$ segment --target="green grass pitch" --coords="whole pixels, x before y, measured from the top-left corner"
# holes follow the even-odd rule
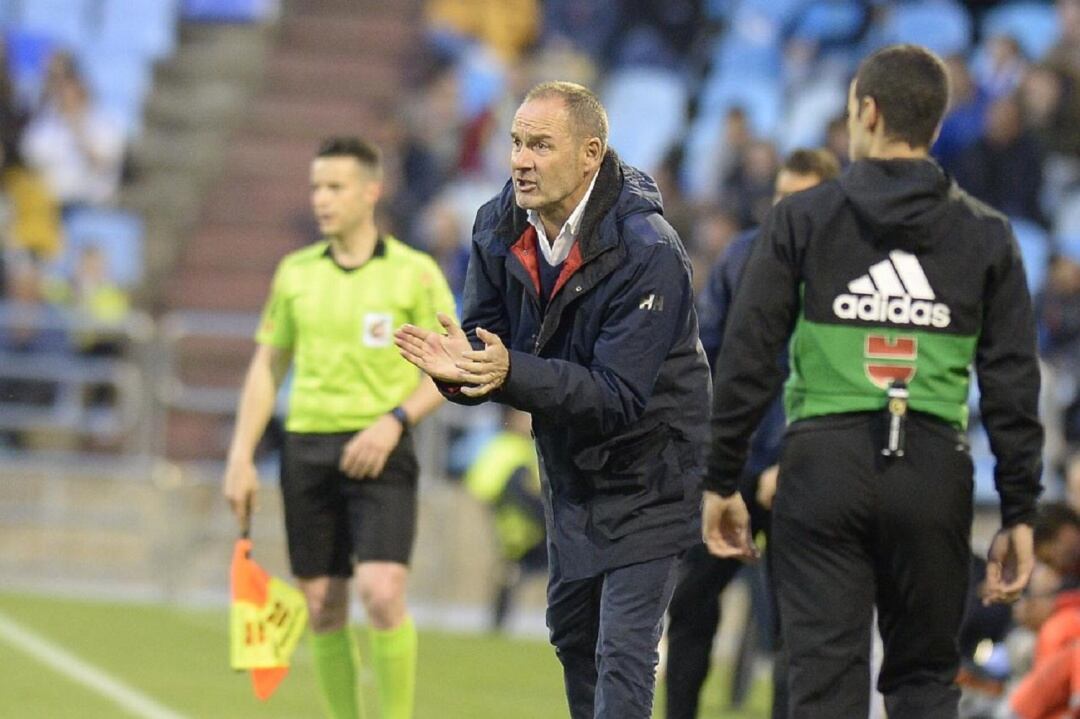
[[[226,610],[199,610],[132,603],[113,603],[0,593],[0,613],[181,715],[195,719],[317,719],[321,716],[306,641],[300,644],[289,676],[268,703],[253,698],[247,677],[228,669]],[[561,670],[551,648],[542,641],[424,631],[420,641],[416,719],[553,719],[567,716],[562,693]],[[25,654],[0,636],[0,666],[5,667],[0,700],[0,717],[30,717],[50,719],[111,719],[130,716],[115,704]],[[768,686],[762,681],[755,686],[747,707],[741,712],[724,711],[719,677],[724,671],[714,671],[705,690],[702,719],[758,719],[766,716]],[[375,695],[369,674],[361,674],[366,699]],[[656,716],[662,716],[663,688],[660,684]],[[368,706],[367,719],[378,719],[375,706]]]

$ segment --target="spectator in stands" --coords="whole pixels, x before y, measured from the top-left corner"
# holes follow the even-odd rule
[[[837,158],[840,162],[842,168],[847,166],[850,161],[848,154],[848,132],[846,116],[841,114],[829,121],[826,130],[826,138],[825,145]]]
[[[992,100],[1011,94],[1015,91],[1024,75],[1027,64],[1018,41],[1010,35],[999,35],[989,39],[984,53],[977,57],[975,65],[976,80],[981,90]]]
[[[1022,81],[1019,95],[1025,123],[1035,136],[1044,152],[1058,153],[1075,155],[1080,154],[1080,95],[1076,77],[1065,74],[1048,64],[1032,66]]]
[[[725,180],[722,196],[738,210],[740,223],[743,228],[759,225],[763,222],[772,204],[774,182],[779,166],[779,160],[775,146],[771,142],[764,140],[753,140],[748,146],[739,161]]]
[[[109,330],[109,326],[116,326],[126,318],[130,310],[130,296],[110,275],[107,256],[100,246],[90,244],[82,248],[69,283],[61,289],[62,295],[58,298],[70,307],[77,317],[94,327],[80,332],[75,338],[80,353],[96,356],[111,356],[120,354],[122,350],[118,333]]]
[[[31,358],[43,355],[65,354],[69,348],[68,338],[57,309],[45,300],[43,275],[38,263],[25,253],[9,257],[5,267],[7,292],[5,305],[0,313],[0,352]],[[56,381],[4,374],[3,369],[7,363],[0,363],[0,406],[8,404],[20,407],[46,407],[54,403],[58,396],[59,388]],[[0,440],[17,447],[34,442],[33,433],[5,432],[0,434]]]
[[[1058,41],[1048,54],[1046,60],[1049,64],[1066,73],[1080,73],[1080,0],[1058,0],[1057,5],[1059,22],[1061,34]]]
[[[959,55],[954,55],[944,60],[949,74],[950,93],[948,109],[938,138],[933,148],[933,154],[945,169],[953,171],[961,154],[982,135],[988,100],[985,93],[972,79],[965,58]]]
[[[1042,504],[1039,508],[1034,527],[1034,538],[1036,555],[1040,562],[1050,567],[1064,578],[1080,578],[1080,518],[1074,510],[1065,503],[1055,502]]]
[[[1012,690],[1008,699],[1009,716],[1021,719],[1058,719],[1075,716],[1076,700],[1080,693],[1080,593],[1074,581],[1066,580],[1049,565],[1036,564],[1029,585],[1015,606],[1014,616],[1020,624],[1038,633],[1031,669]]]
[[[1065,501],[1074,512],[1080,513],[1080,452],[1075,452],[1066,459],[1064,472],[1065,478]]]
[[[1080,241],[1062,238],[1059,244],[1059,253],[1052,261],[1044,291],[1036,300],[1036,315],[1040,325],[1042,357],[1061,374],[1071,379],[1074,385],[1080,382]],[[1080,441],[1080,393],[1074,393],[1071,403],[1067,405],[1063,422],[1065,439],[1073,443]]]
[[[6,44],[0,40],[0,149],[3,153],[0,168],[5,170],[20,163],[19,148],[19,142],[27,121],[26,113],[19,107],[16,98],[14,84],[7,69],[9,65]]]
[[[125,144],[123,128],[97,107],[70,54],[58,52],[50,59],[42,104],[31,118],[21,144],[21,150],[28,166],[40,172],[49,188],[65,210],[81,205],[102,205],[114,200],[120,183]]]
[[[955,170],[956,179],[963,188],[996,209],[1012,217],[1020,217],[1042,223],[1042,215],[1039,205],[1039,194],[1043,180],[1042,155],[1032,135],[1024,128],[1020,104],[1014,96],[1001,97],[990,106],[983,136],[960,155]]]

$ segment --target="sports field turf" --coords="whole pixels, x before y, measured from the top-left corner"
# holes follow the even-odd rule
[[[114,603],[0,594],[0,621],[12,622],[178,714],[192,719],[321,718],[306,642],[295,653],[291,674],[267,704],[252,698],[246,676],[228,670],[226,612],[222,610],[197,610],[129,603]],[[553,719],[566,716],[559,666],[548,644],[539,641],[424,631],[421,636],[416,717],[422,719]],[[18,647],[0,630],[0,666],[5,667],[0,700],[0,717],[47,719],[109,719],[136,716],[94,691],[76,683]],[[750,719],[764,716],[766,685],[756,686],[747,711],[736,713],[721,711],[719,683],[715,671],[706,690],[702,719]],[[367,718],[378,719],[372,707]]]

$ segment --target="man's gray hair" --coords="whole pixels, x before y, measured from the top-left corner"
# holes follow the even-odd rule
[[[599,138],[606,151],[608,140],[608,120],[606,111],[597,96],[589,89],[579,84],[566,81],[549,81],[537,85],[528,92],[523,102],[554,97],[560,98],[565,105],[574,130],[583,140],[593,137]]]

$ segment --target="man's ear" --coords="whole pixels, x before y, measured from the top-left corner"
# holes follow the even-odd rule
[[[859,119],[863,125],[869,132],[873,132],[882,119],[876,101],[871,96],[867,95],[862,98],[859,102]]]
[[[584,148],[584,152],[585,158],[590,165],[598,166],[601,162],[603,158],[604,150],[603,144],[599,138],[593,137],[586,140]]]

